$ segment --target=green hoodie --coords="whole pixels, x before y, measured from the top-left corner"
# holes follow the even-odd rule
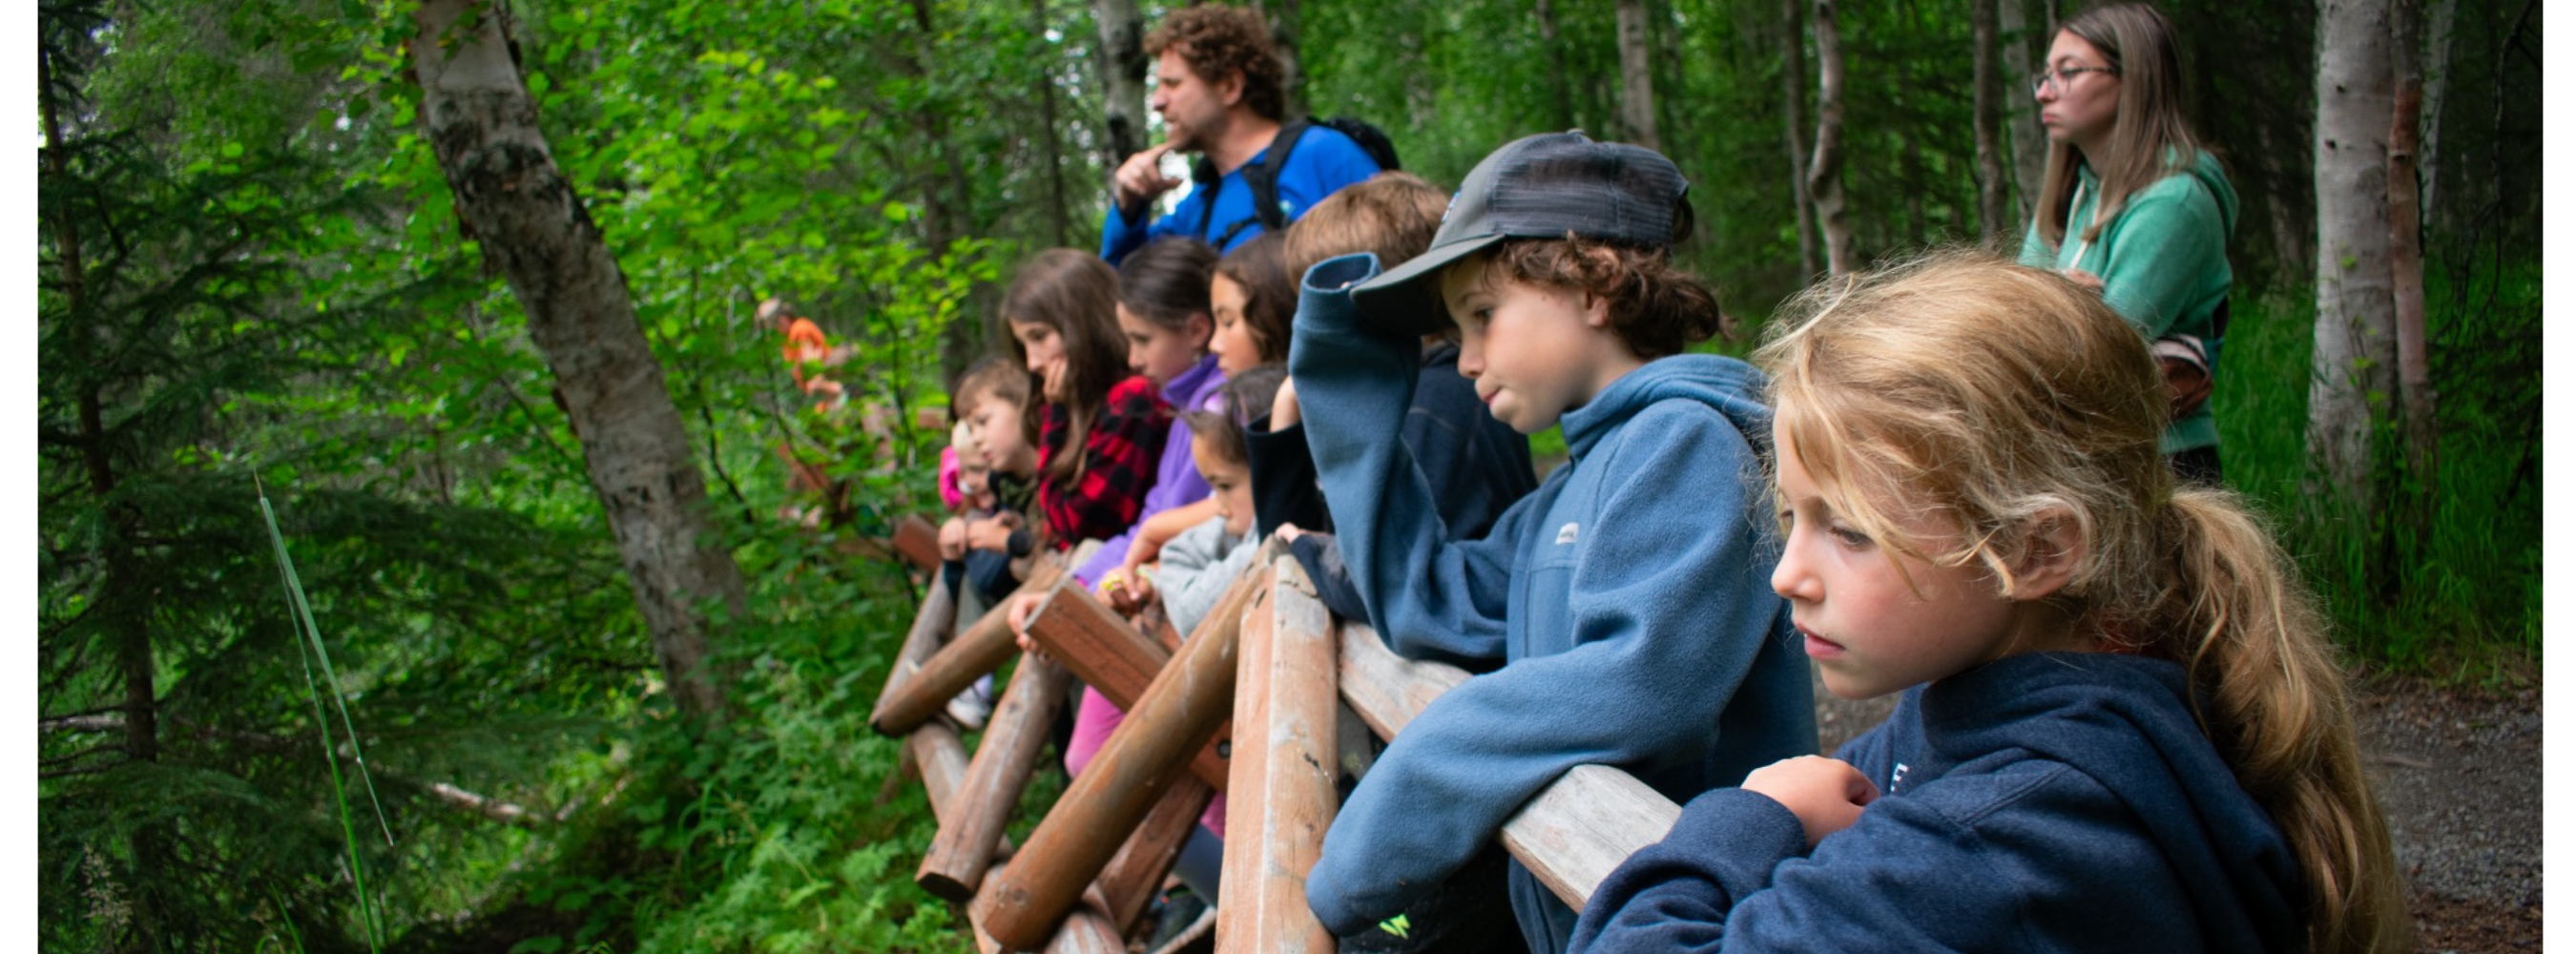
[[[2069,242],[2053,248],[2034,225],[2028,230],[2019,258],[2021,264],[2057,269],[2081,268],[2103,279],[2105,301],[2151,340],[2173,332],[2210,339],[2214,313],[2228,295],[2233,276],[2224,251],[2238,217],[2239,201],[2213,156],[2201,150],[2192,166],[2140,189],[2089,245],[2081,240],[2081,223],[2090,222],[2100,194],[2100,182],[2089,166],[2079,166],[2081,201],[2070,212]],[[2163,436],[2162,449],[2167,454],[2216,445],[2219,437],[2207,402],[2191,415],[2173,422]],[[2213,341],[2209,352],[2215,374],[2218,349]]]

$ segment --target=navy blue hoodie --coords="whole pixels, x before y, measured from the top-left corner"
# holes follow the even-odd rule
[[[1715,790],[1691,802],[1664,841],[1639,851],[1607,878],[1586,907],[1573,949],[1596,954],[1615,952],[1878,950],[1933,951],[2295,951],[2303,942],[2304,890],[2294,853],[2267,813],[2245,791],[2194,720],[2183,668],[2168,661],[2109,654],[2035,653],[2010,657],[1908,692],[1887,722],[1845,746],[1838,756],[1856,766],[1884,792],[1851,827],[1824,838],[1810,854],[1797,818],[1772,799],[1739,789]]]
[[[1769,433],[1759,374],[1738,360],[1703,354],[1663,358],[1625,375],[1561,419],[1571,459],[1477,539],[1450,541],[1424,475],[1399,437],[1414,384],[1419,340],[1363,326],[1343,288],[1378,271],[1372,254],[1329,259],[1307,273],[1289,361],[1345,558],[1378,632],[1404,657],[1506,662],[1439,697],[1390,744],[1333,821],[1306,885],[1310,907],[1328,929],[1347,937],[1394,913],[1470,859],[1526,800],[1578,763],[1619,766],[1677,802],[1817,745],[1808,673],[1789,633],[1787,605],[1767,583],[1777,546],[1754,441]],[[1515,862],[1509,880],[1515,913],[1534,953],[1560,951],[1573,928],[1574,914]]]

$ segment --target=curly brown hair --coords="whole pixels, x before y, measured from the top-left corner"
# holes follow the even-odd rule
[[[1716,335],[1727,322],[1713,291],[1692,274],[1672,263],[1666,248],[1643,248],[1602,242],[1571,235],[1561,239],[1511,239],[1497,246],[1487,261],[1486,281],[1503,278],[1527,284],[1550,286],[1604,299],[1609,303],[1609,327],[1639,357],[1650,360],[1682,352],[1687,345]]]
[[[1260,117],[1275,121],[1285,118],[1284,70],[1265,18],[1254,10],[1208,3],[1175,11],[1143,39],[1145,55],[1159,58],[1166,49],[1176,50],[1194,74],[1210,83],[1221,83],[1228,74],[1239,71],[1244,79],[1244,103]]]

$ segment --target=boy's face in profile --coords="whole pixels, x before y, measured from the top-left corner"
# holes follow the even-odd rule
[[[1441,300],[1461,332],[1458,370],[1472,380],[1489,412],[1521,434],[1533,434],[1554,425],[1565,412],[1581,406],[1629,367],[1613,367],[1612,350],[1625,351],[1607,325],[1607,303],[1571,291],[1513,280],[1489,268],[1490,254],[1478,254],[1442,270],[1438,278]]]

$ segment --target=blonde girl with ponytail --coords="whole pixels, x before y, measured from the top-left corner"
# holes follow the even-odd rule
[[[1903,691],[1890,720],[1827,757],[1784,760],[1692,801],[1666,839],[1631,856],[1594,894],[1574,937],[1574,951],[1981,950],[2398,952],[2412,943],[2389,836],[2360,765],[2347,689],[2315,604],[2265,527],[2231,492],[2178,484],[2159,454],[2165,400],[2147,343],[2096,295],[2056,273],[1954,251],[1806,293],[1778,317],[1755,362],[1771,377],[1775,492],[1784,551],[1772,578],[1829,690],[1850,699]]]

